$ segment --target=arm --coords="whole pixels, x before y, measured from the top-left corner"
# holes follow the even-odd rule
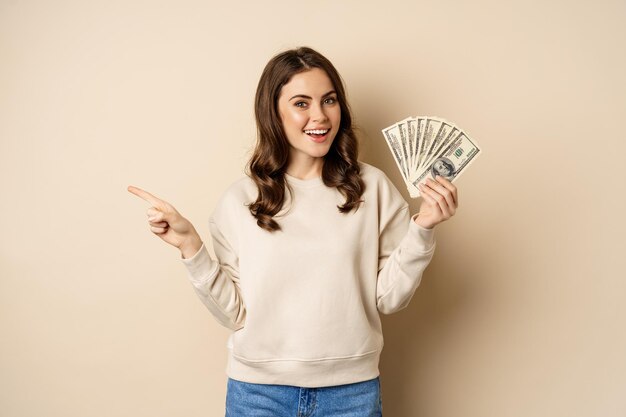
[[[408,204],[398,210],[383,227],[379,241],[379,267],[376,291],[377,307],[382,314],[389,314],[399,311],[407,306],[420,283],[423,272],[431,261],[435,248],[434,230],[419,226],[415,221],[418,214],[410,217]]]
[[[232,330],[237,330],[244,327],[246,312],[239,283],[238,256],[220,230],[215,222],[211,218],[209,225],[213,241],[214,250],[218,260],[216,261],[211,258],[203,242],[200,248],[190,259],[180,258],[187,269],[188,277],[200,299],[220,324]]]
[[[189,278],[196,292],[201,299],[220,324],[231,329],[236,330],[243,327],[245,320],[246,312],[239,285],[238,256],[226,237],[219,229],[212,214],[209,222],[210,230],[213,237],[214,248],[218,261],[212,260],[204,244],[192,224],[179,213],[172,205],[137,187],[129,186],[128,191],[140,197],[152,205],[147,211],[148,219],[152,232],[168,243],[180,249],[181,253],[181,260],[187,269]],[[219,204],[214,213],[221,217],[220,213],[225,209]],[[219,201],[224,204],[224,197]]]
[[[423,199],[419,212],[409,218],[408,209],[408,204],[403,205],[391,218],[383,223],[380,235],[379,262],[379,269],[377,285],[377,306],[379,311],[384,314],[390,314],[399,311],[407,306],[421,280],[423,272],[430,262],[435,251],[434,227],[438,224],[451,218],[455,213],[458,206],[458,195],[456,187],[448,180],[439,176],[434,180],[429,178],[425,183],[420,183],[419,186]],[[408,231],[406,225],[408,221]]]

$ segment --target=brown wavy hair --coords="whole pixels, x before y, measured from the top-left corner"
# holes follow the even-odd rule
[[[277,54],[268,62],[261,75],[255,95],[255,113],[257,128],[257,139],[254,151],[244,171],[255,183],[259,191],[256,202],[248,204],[250,212],[257,220],[257,225],[271,233],[282,228],[273,218],[282,208],[285,201],[285,188],[293,195],[293,190],[284,175],[287,167],[290,145],[287,139],[278,110],[278,100],[282,87],[291,80],[294,74],[317,68],[324,70],[329,77],[335,89],[341,112],[340,125],[336,136],[324,159],[322,174],[323,183],[329,187],[336,187],[345,198],[345,203],[337,207],[340,213],[346,213],[359,208],[366,185],[361,178],[358,159],[359,144],[353,128],[351,112],[346,97],[343,80],[331,62],[318,52],[308,47],[300,47]]]

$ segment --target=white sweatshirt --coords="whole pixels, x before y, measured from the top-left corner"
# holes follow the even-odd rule
[[[233,379],[254,383],[291,385],[303,387],[320,387],[365,381],[379,375],[378,364],[383,345],[383,335],[379,313],[391,314],[407,306],[420,282],[424,270],[430,262],[435,249],[434,230],[418,226],[410,215],[408,204],[383,171],[369,164],[359,161],[366,189],[362,197],[365,201],[356,212],[340,213],[337,207],[346,200],[337,189],[325,186],[321,177],[304,180],[285,175],[294,192],[293,199],[286,190],[287,201],[275,219],[284,230],[271,233],[259,227],[245,204],[255,202],[258,191],[254,182],[247,175],[233,182],[218,201],[208,221],[217,262],[211,258],[204,244],[194,256],[188,259],[181,258],[195,291],[217,321],[233,331],[227,342],[229,353],[226,374]]]

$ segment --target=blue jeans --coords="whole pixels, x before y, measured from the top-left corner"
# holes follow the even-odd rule
[[[365,417],[382,417],[382,394],[379,377],[370,380],[349,384],[316,388],[310,388],[285,385],[259,384],[244,382],[228,378],[226,401],[226,417]]]

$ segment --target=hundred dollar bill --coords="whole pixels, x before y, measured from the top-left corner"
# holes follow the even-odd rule
[[[413,144],[410,138],[408,128],[408,122],[411,118],[410,117],[397,122],[400,135],[400,140],[402,144],[401,150],[402,148],[404,155],[405,163],[407,167],[407,172],[410,176],[412,166],[412,162]],[[407,179],[411,179],[408,176]]]
[[[409,161],[410,161],[410,146],[408,142],[408,131],[405,125],[401,121],[382,130],[382,132],[390,149],[398,167],[402,175],[409,192],[414,194],[417,190],[413,186],[410,181],[411,169]]]
[[[409,171],[406,158],[405,159],[406,152],[402,148],[403,144],[400,138],[400,131],[396,123],[382,130],[382,132],[390,149],[396,163],[405,181],[408,182],[409,180]]]
[[[419,183],[425,182],[427,178],[433,179],[439,175],[453,182],[457,179],[476,158],[481,151],[476,142],[472,140],[462,131],[458,136],[451,141],[434,159],[428,166],[423,169],[412,183],[416,188]]]
[[[453,182],[473,161],[479,154],[480,150],[475,140],[470,139],[466,133],[452,123],[438,117],[429,116],[409,117],[382,130],[384,136],[405,182],[412,199],[421,196],[417,185],[425,181],[428,177],[433,178],[439,174]]]
[[[422,167],[428,166],[433,160],[434,156],[438,154],[444,146],[451,142],[452,139],[458,135],[459,131],[454,125],[448,122],[443,120],[439,120],[441,123],[439,129],[430,144],[429,149],[425,153],[425,159],[422,163]]]
[[[425,118],[425,125],[422,140],[418,164],[418,170],[424,167],[427,159],[427,153],[430,147],[438,133],[441,127],[443,122],[439,120],[432,118]]]
[[[410,159],[409,163],[410,173],[413,173],[417,171],[417,166],[419,151],[419,140],[422,128],[423,128],[423,119],[419,119],[412,117],[407,119],[407,126],[409,141],[411,145]]]

